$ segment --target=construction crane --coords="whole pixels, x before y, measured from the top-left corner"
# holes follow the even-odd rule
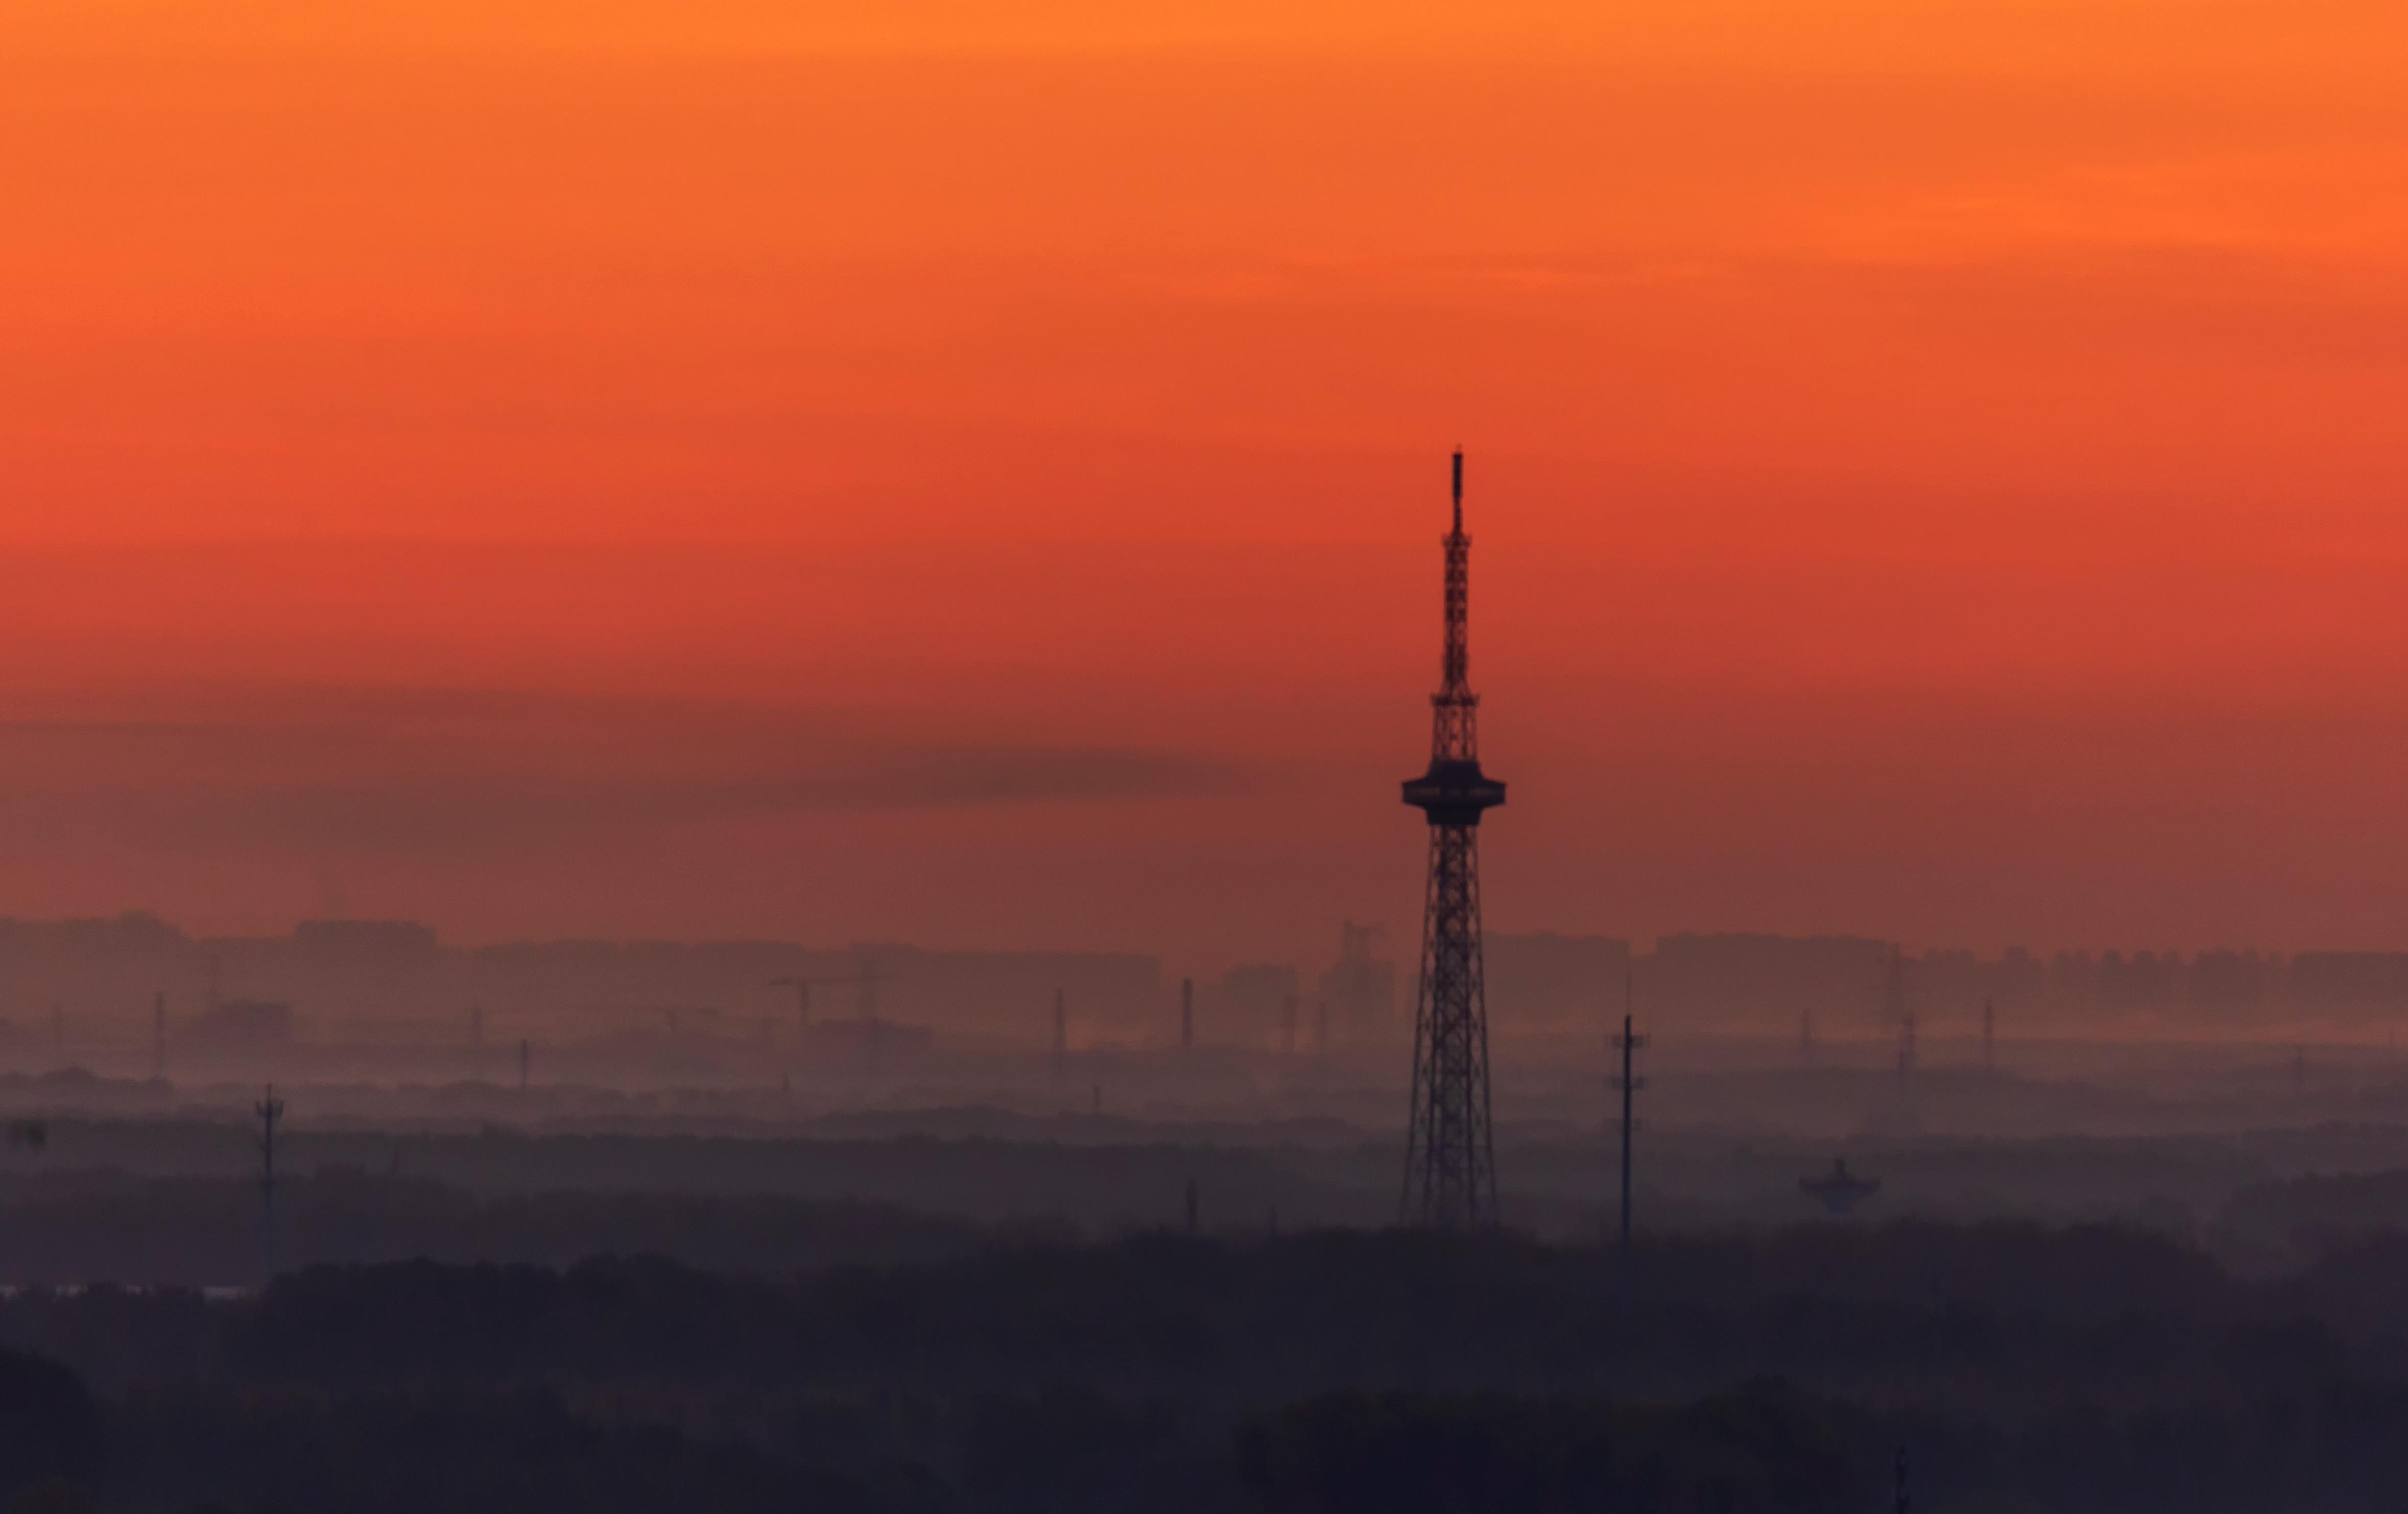
[[[808,1029],[812,1020],[812,988],[852,984],[858,985],[861,1017],[866,1020],[877,1020],[879,1011],[877,987],[882,978],[875,960],[865,954],[859,958],[859,969],[853,973],[827,975],[787,975],[769,980],[770,988],[791,988],[796,992],[797,1031]]]

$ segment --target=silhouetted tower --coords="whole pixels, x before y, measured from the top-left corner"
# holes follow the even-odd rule
[[[518,1088],[523,1092],[528,1088],[530,1080],[531,1061],[531,1040],[523,1037],[519,1049]]]
[[[1326,1058],[1329,1048],[1329,1005],[1326,997],[1316,1001],[1313,1038],[1315,1058]]]
[[[880,1001],[878,989],[882,974],[877,962],[866,950],[859,954],[859,1010],[861,1018],[873,1026],[880,1017]]]
[[[1442,1228],[1481,1227],[1498,1218],[1492,1132],[1477,848],[1482,813],[1505,802],[1505,785],[1484,774],[1477,757],[1477,699],[1468,681],[1468,555],[1469,541],[1462,522],[1463,458],[1459,449],[1453,457],[1453,526],[1445,541],[1442,686],[1433,697],[1432,753],[1426,773],[1402,784],[1403,801],[1425,812],[1431,842],[1417,1008],[1407,1161],[1401,1207],[1403,1222]]]
[[[1984,1002],[1982,1034],[1983,1038],[1982,1052],[1983,1066],[1985,1072],[1995,1072],[1995,1045],[1996,1025],[1995,1004],[1993,1000],[1985,998]]]
[[[1057,988],[1053,1016],[1053,1057],[1057,1072],[1067,1066],[1068,1048],[1067,1023],[1067,1000],[1065,991]]]
[[[266,1087],[264,1099],[253,1107],[262,1125],[258,1142],[262,1157],[263,1289],[272,1280],[276,1271],[275,1188],[275,1143],[277,1128],[285,1109],[285,1103],[274,1096],[272,1084]]]
[[[1283,996],[1282,1017],[1282,1052],[1283,1057],[1292,1059],[1297,1055],[1299,1026],[1298,1000],[1295,994]]]
[[[1181,1018],[1180,1042],[1182,1052],[1193,1051],[1195,1044],[1194,984],[1192,976],[1182,979],[1181,995]]]
[[[1621,1032],[1612,1042],[1620,1056],[1620,1074],[1612,1083],[1621,1095],[1621,1128],[1618,1248],[1627,1258],[1632,1236],[1632,1153],[1635,1126],[1634,1096],[1646,1081],[1634,1074],[1634,1052],[1646,1045],[1646,1038],[1634,1033],[1631,1005],[1633,998],[1629,974],[1626,972],[1626,1009]]]
[[[67,1065],[66,1039],[66,1017],[64,1006],[60,1004],[53,1004],[53,1031],[54,1057],[59,1066],[64,1067]]]
[[[1902,950],[1893,946],[1885,995],[1884,1017],[1898,1033],[1897,1070],[1901,1085],[1910,1084],[1914,1070],[1916,1027],[1906,995]]]
[[[166,1012],[165,992],[154,992],[152,1025],[152,1076],[154,1081],[165,1082],[166,1078]]]
[[[811,1021],[811,988],[816,979],[798,975],[780,977],[769,981],[769,988],[794,988],[796,997],[796,1025],[797,1038],[808,1031]]]
[[[1896,1453],[1894,1483],[1894,1514],[1911,1514],[1911,1502],[1909,1491],[1909,1467],[1907,1451],[1902,1446]]]

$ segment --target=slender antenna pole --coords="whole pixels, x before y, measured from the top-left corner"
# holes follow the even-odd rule
[[[1620,1075],[1612,1081],[1621,1093],[1619,1213],[1618,1244],[1620,1254],[1627,1260],[1630,1250],[1632,1233],[1632,1159],[1635,1093],[1645,1082],[1634,1073],[1634,1052],[1645,1044],[1645,1038],[1634,1033],[1633,1008],[1635,996],[1631,970],[1626,965],[1626,1009],[1621,1032],[1614,1043],[1621,1054]]]
[[[1622,1097],[1619,1212],[1619,1247],[1623,1253],[1627,1254],[1631,1239],[1632,1128],[1635,1082],[1632,1074],[1633,1051],[1632,1017],[1627,1014],[1621,1037],[1622,1063],[1621,1088]]]
[[[271,1084],[266,1087],[265,1099],[254,1106],[262,1127],[259,1142],[263,1160],[262,1177],[263,1207],[263,1292],[273,1279],[276,1271],[275,1190],[275,1170],[274,1156],[276,1129],[285,1108],[284,1103],[276,1098]]]

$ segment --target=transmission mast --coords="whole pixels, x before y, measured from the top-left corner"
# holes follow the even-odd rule
[[[1620,1172],[1618,1246],[1621,1254],[1627,1259],[1632,1237],[1632,1160],[1635,1092],[1645,1086],[1645,1078],[1634,1074],[1634,1052],[1646,1045],[1646,1038],[1634,1033],[1632,1013],[1633,993],[1630,971],[1626,967],[1626,1008],[1621,1033],[1612,1042],[1620,1054],[1620,1074],[1611,1081],[1621,1096]]]
[[[1431,838],[1401,1219],[1408,1224],[1453,1230],[1492,1225],[1498,1218],[1492,1132],[1477,846],[1482,813],[1505,802],[1505,785],[1483,773],[1477,756],[1477,698],[1468,681],[1468,554],[1462,513],[1463,456],[1459,448],[1452,458],[1453,525],[1444,545],[1444,631],[1441,688],[1433,696],[1432,752],[1427,771],[1402,784],[1403,801],[1425,812]]]
[[[1902,1088],[1911,1087],[1916,1061],[1916,1019],[1907,998],[1902,949],[1893,945],[1885,994],[1884,1016],[1898,1034],[1896,1061],[1898,1075]]]
[[[275,1143],[277,1128],[285,1111],[284,1102],[276,1098],[272,1084],[266,1087],[264,1099],[253,1107],[262,1125],[258,1142],[262,1157],[263,1235],[263,1291],[273,1279],[276,1270],[275,1189]]]

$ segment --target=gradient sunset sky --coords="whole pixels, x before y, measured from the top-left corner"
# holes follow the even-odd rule
[[[1484,840],[1492,929],[1847,930],[1939,945],[2408,945],[2408,7],[2365,0],[1651,0],[1634,5],[768,3],[761,0],[10,0],[0,37],[0,913],[40,916],[147,906],[203,930],[275,930],[324,911],[427,918],[453,936],[658,934],[1160,949],[1177,969],[1327,955],[1340,916],[1383,919],[1409,948],[1426,835],[1395,786],[1426,756],[1448,449],[1469,453],[1474,672],[1489,766],[1513,787]]]

